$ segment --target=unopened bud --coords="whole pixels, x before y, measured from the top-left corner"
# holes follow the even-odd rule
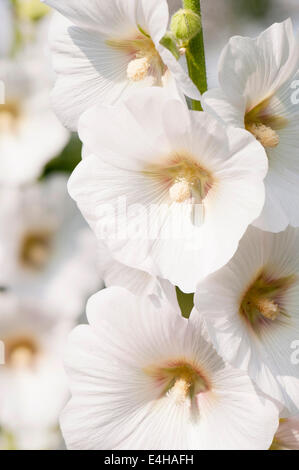
[[[170,27],[172,32],[177,39],[183,43],[187,43],[189,41],[198,34],[201,30],[201,20],[200,16],[191,10],[187,9],[180,9],[172,16],[171,23]]]

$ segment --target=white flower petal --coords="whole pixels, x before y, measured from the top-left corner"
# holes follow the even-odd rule
[[[154,302],[158,303],[163,299],[167,299],[178,309],[179,315],[180,312],[176,297],[175,288],[168,281],[156,278],[146,272],[124,265],[113,259],[109,251],[105,246],[104,243],[99,243],[98,251],[99,261],[101,269],[101,275],[106,287],[117,286],[126,288],[137,296],[148,296],[152,298]]]
[[[128,64],[128,60],[122,52],[107,46],[103,37],[97,31],[81,29],[62,17],[56,15],[51,30],[53,57],[53,66],[58,76],[53,93],[53,102],[56,110],[61,120],[68,128],[76,129],[79,117],[84,111],[95,104],[95,98],[98,102],[114,104],[130,85],[127,79],[126,71]]]
[[[178,62],[172,54],[172,53],[162,46],[157,44],[157,49],[164,62],[167,66],[176,81],[178,89],[180,89],[183,93],[185,95],[192,99],[197,100],[201,100],[201,94],[196,86],[186,73],[182,64],[184,58],[181,58]]]
[[[67,18],[78,26],[100,32],[105,35],[113,33],[119,36],[130,26],[139,24],[143,28],[150,28],[150,30],[145,30],[152,36],[154,40],[160,40],[165,33],[168,21],[168,9],[166,0],[121,0],[110,0],[108,9],[106,0],[95,0],[97,1],[86,0],[84,6],[80,0],[67,0],[63,3],[58,0],[45,0],[45,2],[58,11]]]
[[[202,105],[204,110],[215,117],[221,120],[225,124],[240,128],[244,128],[245,101],[244,97],[240,97],[233,102],[229,101],[227,96],[222,89],[211,89],[204,93],[202,100]]]
[[[291,76],[297,71],[299,57],[296,48],[297,48],[291,20],[289,19],[281,23],[276,23],[263,32],[259,37],[255,39],[245,38],[238,36],[231,38],[228,44],[222,53],[219,66],[219,77],[220,85],[228,96],[236,100],[236,95],[245,96],[247,109],[250,109],[272,94]]]

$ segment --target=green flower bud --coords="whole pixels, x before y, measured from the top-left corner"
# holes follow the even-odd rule
[[[172,16],[170,28],[175,37],[182,43],[187,43],[201,31],[201,20],[200,16],[191,10],[187,9],[180,9]]]

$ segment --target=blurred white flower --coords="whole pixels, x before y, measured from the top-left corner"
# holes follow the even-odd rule
[[[233,255],[240,239],[248,226],[259,214],[264,204],[264,188],[263,179],[267,171],[267,159],[263,149],[250,134],[243,130],[228,130],[206,113],[190,112],[181,101],[171,98],[160,89],[151,88],[138,93],[115,107],[96,106],[87,111],[80,120],[79,131],[84,144],[83,159],[75,170],[69,182],[69,191],[99,239],[104,239],[114,258],[123,264],[143,270],[155,276],[167,279],[187,292],[194,292],[197,281],[224,265]]]
[[[0,426],[2,433],[2,446],[20,449],[45,449],[58,447],[60,438],[58,428],[58,417],[68,397],[68,391],[67,382],[62,362],[62,350],[65,344],[67,335],[73,325],[64,320],[63,303],[59,310],[54,311],[36,298],[18,297],[11,293],[0,293],[0,339],[5,345],[5,364],[0,363]]]
[[[58,77],[54,93],[54,105],[64,124],[71,129],[76,129],[80,115],[91,106],[95,104],[113,104],[135,92],[138,88],[152,86],[165,86],[173,93],[178,93],[175,81],[181,91],[190,97],[199,99],[199,92],[182,67],[169,50],[160,45],[160,41],[166,32],[169,20],[168,6],[166,0],[111,0],[84,0],[72,0],[65,2],[58,0],[44,0],[47,4],[58,10],[66,18],[57,15],[53,21],[52,36],[53,64]]]
[[[12,48],[14,36],[14,30],[12,10],[11,5],[9,0],[0,0],[0,58],[5,57],[10,53]]]
[[[238,251],[230,262],[216,273],[212,275],[198,285],[195,301],[196,308],[204,318],[214,344],[220,355],[235,366],[248,371],[249,375],[262,390],[283,403],[291,415],[298,414],[299,408],[299,367],[292,359],[292,344],[299,339],[299,229],[289,228],[284,232],[277,234],[262,231],[256,228],[250,227],[241,242]]]
[[[254,224],[262,229],[277,232],[285,229],[288,224],[299,227],[299,214],[298,210],[299,192],[298,180],[299,170],[298,162],[299,140],[299,107],[298,94],[299,44],[294,34],[291,20],[287,20],[281,23],[274,24],[255,39],[243,37],[232,37],[223,51],[219,65],[219,78],[221,89],[210,90],[203,96],[203,106],[205,110],[216,115],[225,123],[238,128],[245,128],[255,136],[265,148],[269,161],[269,171],[265,180],[266,190],[266,201],[262,214]]]
[[[299,450],[299,415],[294,417],[285,419],[281,419],[280,422],[279,427],[275,435],[273,442],[271,446],[271,450]]]
[[[33,185],[20,189],[3,190],[0,194],[1,205],[0,216],[0,286],[7,287],[13,286],[17,291],[41,298],[52,305],[54,310],[64,303],[64,310],[69,312],[70,316],[75,317],[81,314],[87,297],[99,289],[101,285],[96,259],[96,239],[67,193],[67,178],[63,176],[54,176]]]
[[[0,106],[0,184],[5,185],[11,185],[22,184],[35,179],[40,175],[45,164],[51,159],[58,155],[65,146],[69,139],[69,133],[65,130],[56,117],[50,107],[48,82],[44,80],[44,63],[40,58],[30,62],[26,56],[17,56],[19,58],[0,60],[0,80],[5,84],[5,103]]]
[[[189,321],[177,315],[166,305],[156,309],[148,299],[138,298],[123,288],[108,288],[92,297],[87,305],[87,314],[90,325],[79,326],[71,333],[67,350],[66,361],[71,383],[72,399],[63,412],[61,420],[62,431],[69,449],[176,449],[269,449],[278,424],[278,410],[275,404],[255,388],[248,376],[224,363],[208,341],[199,315],[195,312]]]

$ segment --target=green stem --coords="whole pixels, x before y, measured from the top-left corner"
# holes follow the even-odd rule
[[[191,40],[189,42],[186,48],[186,58],[190,77],[201,93],[202,95],[207,89],[207,83],[206,66],[204,46],[203,29],[202,27],[200,33]],[[183,0],[183,8],[191,10],[201,16],[201,11],[200,0]],[[201,102],[192,99],[192,109],[202,111]]]

